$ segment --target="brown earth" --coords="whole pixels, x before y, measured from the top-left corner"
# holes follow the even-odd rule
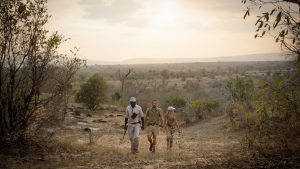
[[[43,168],[74,169],[88,169],[93,168],[118,169],[122,168],[145,169],[162,169],[166,168],[170,169],[183,168],[187,169],[202,168],[297,168],[298,164],[298,157],[293,159],[289,157],[285,158],[278,156],[263,157],[252,151],[245,149],[244,135],[245,131],[235,131],[229,130],[229,120],[227,116],[222,116],[206,119],[193,124],[182,129],[182,137],[177,132],[174,139],[175,143],[172,153],[166,150],[166,133],[162,128],[158,138],[157,152],[154,154],[148,151],[149,145],[146,136],[145,131],[141,131],[140,142],[140,151],[138,155],[132,155],[130,152],[130,145],[127,134],[122,142],[124,132],[123,127],[124,118],[123,113],[116,110],[109,110],[105,109],[94,113],[77,113],[69,112],[63,124],[60,128],[44,128],[44,135],[51,135],[46,141],[45,145],[54,145],[54,149],[49,152],[45,151],[42,153],[30,153],[23,151],[22,155],[18,155],[11,153],[0,153],[0,168],[7,169]],[[92,144],[89,144],[89,133],[86,128],[92,129]],[[40,147],[34,152],[40,152]]]
[[[162,128],[158,138],[157,152],[154,154],[148,151],[148,142],[144,131],[142,131],[140,138],[140,153],[137,155],[130,154],[130,145],[127,134],[125,137],[125,141],[121,141],[123,134],[122,123],[123,125],[123,114],[120,112],[112,112],[107,110],[99,114],[94,114],[90,117],[83,114],[79,116],[70,112],[67,116],[63,128],[57,129],[51,139],[66,143],[76,147],[84,148],[84,151],[80,151],[75,153],[60,153],[39,157],[24,158],[17,160],[14,158],[8,158],[8,163],[15,163],[12,168],[56,168],[67,169],[76,168],[80,169],[91,168],[142,168],[146,169],[159,168],[235,168],[235,166],[229,163],[228,159],[242,154],[241,138],[243,138],[241,133],[230,131],[225,127],[229,120],[224,116],[204,120],[183,129],[183,136],[179,137],[178,133],[175,134],[175,144],[172,152],[166,151],[166,135]],[[89,144],[89,134],[83,130],[88,127],[92,130],[92,135],[93,143]]]

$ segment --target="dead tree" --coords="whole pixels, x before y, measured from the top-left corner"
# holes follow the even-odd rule
[[[140,80],[134,76],[133,76],[135,91],[136,95],[138,95],[139,94],[147,88],[147,84],[145,84],[143,79],[140,79]]]
[[[128,71],[124,74],[122,74],[120,68],[118,71],[118,76],[120,83],[121,81],[121,86],[120,99],[123,99],[124,93],[125,82],[128,78],[131,73],[132,73],[133,69],[128,69]]]

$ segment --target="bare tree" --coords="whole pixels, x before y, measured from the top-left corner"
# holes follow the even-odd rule
[[[134,81],[135,93],[138,94],[142,93],[147,87],[147,85],[144,81],[143,79],[139,79],[134,76],[133,79]]]
[[[123,99],[124,93],[125,82],[129,77],[130,75],[133,71],[133,69],[129,68],[127,72],[123,74],[122,72],[121,74],[121,69],[119,69],[117,73],[118,75],[119,80],[121,83],[121,90],[120,95],[121,97],[119,98]]]

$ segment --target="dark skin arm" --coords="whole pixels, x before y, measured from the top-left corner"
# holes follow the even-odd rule
[[[148,111],[147,109],[145,114],[144,121],[144,127],[147,127],[148,126],[147,121],[147,117]]]
[[[141,117],[142,123],[142,128],[141,126],[142,130],[144,130],[145,126],[145,122],[144,117]]]
[[[125,121],[124,130],[128,130],[127,129],[128,118],[125,118]]]

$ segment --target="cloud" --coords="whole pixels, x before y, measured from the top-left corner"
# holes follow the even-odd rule
[[[84,0],[80,0],[79,4],[85,6],[84,11],[84,17],[90,19],[95,19],[104,20],[110,23],[125,23],[132,19],[137,12],[142,8],[141,4],[134,0]]]
[[[96,20],[105,21],[110,24],[119,24],[123,25],[127,27],[144,28],[150,26],[153,22],[153,18],[158,16],[154,16],[159,12],[160,6],[164,2],[169,0],[154,0],[150,1],[138,0],[80,0],[79,3],[83,8],[83,17],[89,19]],[[179,8],[182,8],[187,15],[181,21],[177,23],[177,25],[186,26],[191,26],[191,28],[202,29],[211,29],[210,27],[214,26],[220,28],[218,29],[226,28],[230,31],[234,30],[235,26],[230,26],[230,21],[225,21],[226,19],[231,18],[235,18],[237,13],[239,20],[242,16],[243,4],[235,0],[221,0],[217,1],[197,0],[171,0],[177,3]],[[225,18],[224,13],[226,16]]]
[[[149,20],[143,19],[131,19],[133,20],[128,20],[125,24],[126,26],[140,28],[144,28],[148,26],[149,24]]]
[[[244,13],[244,9],[246,8],[240,1],[232,0],[206,1],[207,0],[187,0],[183,1],[180,1],[182,6],[185,10],[186,15],[189,16],[185,21],[187,27],[203,32],[213,32],[217,31],[228,32],[249,32],[253,26],[251,22],[245,22],[242,17]]]
[[[240,2],[242,1],[230,0],[220,0],[216,1],[200,0],[185,0],[181,2],[190,9],[203,10],[209,10],[217,12],[222,12],[226,11],[226,12],[230,11],[235,12],[238,10],[243,9],[246,7]]]

